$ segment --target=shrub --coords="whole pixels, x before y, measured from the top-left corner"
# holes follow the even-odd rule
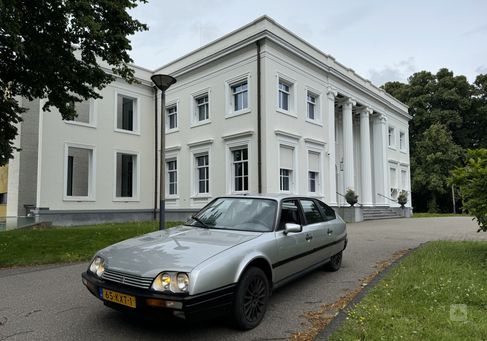
[[[408,201],[408,195],[407,191],[403,190],[399,193],[397,201],[402,206],[400,207],[404,207]]]
[[[358,196],[354,191],[353,189],[349,188],[348,188],[345,195],[345,198],[347,202],[348,203],[352,206],[354,206],[358,201]]]

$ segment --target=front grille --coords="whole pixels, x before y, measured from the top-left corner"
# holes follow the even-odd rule
[[[149,277],[143,277],[135,275],[128,274],[112,270],[106,269],[101,277],[105,280],[114,282],[131,286],[145,289],[149,289],[152,283],[153,279]]]

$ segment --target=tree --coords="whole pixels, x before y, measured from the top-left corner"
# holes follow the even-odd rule
[[[432,141],[422,141],[432,133],[425,133],[435,124],[441,124],[453,140],[447,140],[455,150],[471,148],[487,147],[487,137],[485,133],[487,129],[487,75],[479,75],[472,85],[463,75],[454,75],[449,69],[440,69],[436,74],[426,71],[418,72],[409,77],[407,84],[399,82],[390,82],[382,85],[386,91],[409,106],[409,114],[414,118],[410,121],[409,128],[412,184],[412,198],[417,211],[434,209],[447,210],[451,202],[450,198],[438,194],[444,192],[448,174],[445,170],[433,177],[428,162],[423,162],[422,158],[430,157],[434,159],[437,155],[434,148],[424,148]],[[439,185],[438,191],[430,191],[422,187],[427,181],[431,187],[435,184]],[[437,150],[443,149],[438,142]],[[456,165],[457,158],[450,166]],[[418,146],[422,144],[421,150],[418,152]],[[433,154],[425,154],[428,150]],[[447,162],[441,164],[447,166]],[[419,179],[414,178],[419,175]]]
[[[22,97],[31,100],[38,98],[47,98],[42,110],[48,111],[53,106],[59,109],[63,119],[73,119],[76,115],[73,104],[91,98],[101,98],[97,91],[113,81],[116,74],[129,82],[135,81],[133,71],[128,64],[133,61],[128,54],[131,47],[128,37],[138,31],[147,30],[146,25],[132,19],[127,10],[136,7],[138,3],[146,0],[42,0],[30,1],[1,0],[0,5],[0,165],[6,164],[14,152],[13,140],[17,134],[16,124],[21,121],[22,109],[15,98]],[[110,73],[99,65],[100,60],[109,66]]]
[[[455,144],[451,135],[446,126],[440,123],[434,123],[421,135],[416,145],[416,151],[414,155],[411,155],[412,175],[412,192],[428,197],[428,212],[439,212],[438,202],[438,198],[442,195],[446,194],[449,188],[448,180],[452,169],[460,164],[462,152],[462,148]]]
[[[468,150],[465,162],[465,166],[456,168],[452,173],[452,183],[460,187],[460,194],[462,198],[463,205],[463,209],[465,212],[474,216],[479,226],[479,231],[487,232],[487,149],[479,149],[475,150]]]

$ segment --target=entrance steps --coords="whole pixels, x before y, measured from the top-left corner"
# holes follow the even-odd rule
[[[391,219],[402,218],[402,216],[392,209],[388,207],[363,207],[363,219],[366,220],[387,219]]]

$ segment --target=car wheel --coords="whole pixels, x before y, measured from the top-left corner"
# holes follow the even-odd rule
[[[244,330],[248,330],[257,326],[262,320],[266,311],[269,298],[269,294],[270,290],[269,286],[269,282],[264,272],[258,268],[252,267],[243,274],[237,286],[234,309],[234,316],[235,322],[238,328]]]
[[[330,271],[335,271],[339,270],[341,266],[342,260],[343,251],[340,252],[330,258],[330,260],[326,265],[326,269]]]

